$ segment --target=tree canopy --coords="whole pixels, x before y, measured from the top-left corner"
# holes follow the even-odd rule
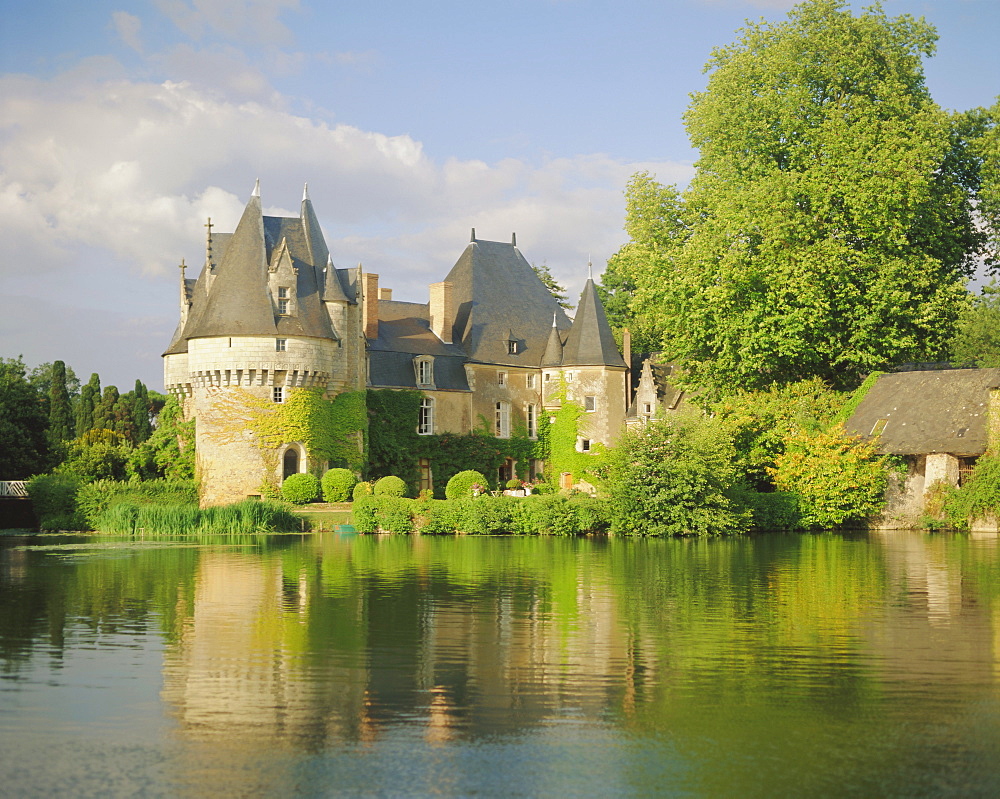
[[[907,16],[888,18],[878,5],[854,16],[841,0],[810,0],[794,8],[784,22],[748,24],[734,44],[715,50],[707,68],[709,79],[705,91],[694,95],[685,119],[690,138],[699,151],[695,177],[682,195],[640,174],[627,187],[629,243],[612,259],[611,276],[632,275],[637,293],[628,311],[685,370],[691,382],[713,393],[765,388],[817,376],[838,387],[852,387],[869,371],[899,361],[944,359],[955,320],[966,301],[964,282],[986,250],[987,238],[974,222],[973,205],[980,183],[982,119],[946,113],[933,102],[924,84],[922,59],[933,54],[936,32],[926,22]]]

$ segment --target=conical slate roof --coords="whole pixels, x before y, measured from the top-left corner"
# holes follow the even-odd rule
[[[549,338],[541,362],[541,367],[556,367],[561,366],[563,357],[563,350],[565,334],[560,332],[553,319],[554,324],[550,330]]]
[[[562,353],[562,366],[604,365],[624,368],[626,365],[619,351],[593,280],[588,278],[583,290],[574,320]]]
[[[259,192],[255,189],[233,234],[215,234],[212,238],[213,249],[221,257],[214,271],[214,280],[209,280],[210,265],[206,265],[191,292],[191,307],[185,328],[176,332],[166,354],[186,352],[188,339],[199,337],[277,335],[337,338],[322,302],[326,299],[348,301],[339,272],[334,267],[308,194],[303,197],[300,218],[263,216]],[[295,314],[277,317],[268,286],[268,265],[287,254],[295,271]]]
[[[273,335],[277,332],[267,285],[267,255],[264,236],[264,223],[259,194],[253,194],[248,202],[241,219],[228,245],[208,294],[207,301],[190,330],[185,332],[185,338],[243,335]]]
[[[453,340],[461,345],[471,360],[489,363],[531,366],[539,366],[546,348],[554,312],[558,329],[567,330],[571,323],[563,310],[515,246],[510,243],[474,240],[467,247],[445,279],[452,284],[456,319],[453,330]],[[517,353],[508,352],[508,342],[512,335],[517,343]]]

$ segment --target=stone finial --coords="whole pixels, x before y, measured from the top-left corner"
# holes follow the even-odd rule
[[[512,232],[511,242],[512,246],[516,247],[517,246],[516,237],[516,232]]]
[[[474,226],[471,230],[471,236],[470,241],[472,242],[476,242],[476,232]]]
[[[593,275],[592,262],[588,254],[588,279],[593,281]]]
[[[553,313],[553,318],[552,327],[555,328],[557,327],[557,313],[555,310]]]
[[[258,177],[255,182],[255,185],[251,195],[251,197],[255,197],[260,198],[260,181]]]
[[[307,181],[304,185],[302,200],[304,203],[310,199],[308,191],[308,185]]]

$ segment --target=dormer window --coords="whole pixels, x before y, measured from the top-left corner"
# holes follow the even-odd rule
[[[415,370],[415,377],[418,386],[433,387],[434,382],[433,367],[433,358],[430,356],[419,356],[414,360]]]
[[[518,354],[519,350],[518,346],[518,342],[514,340],[507,340],[507,348],[508,354],[513,355]]]
[[[289,309],[289,291],[288,287],[278,287],[278,311],[279,315],[288,315]]]

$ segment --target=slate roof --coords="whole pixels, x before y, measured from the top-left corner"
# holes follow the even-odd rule
[[[881,375],[846,423],[847,431],[872,439],[872,432],[886,420],[879,439],[879,450],[885,454],[908,455],[947,453],[960,457],[981,455],[987,447],[988,415],[991,389],[1000,387],[1000,369],[958,369],[954,370],[919,371],[894,373]]]
[[[260,196],[255,193],[250,198],[234,233],[213,235],[211,241],[216,275],[209,290],[209,267],[204,268],[190,293],[191,303],[187,324],[176,332],[166,354],[187,352],[187,339],[202,337],[276,335],[337,338],[322,303],[326,294],[347,300],[338,269],[329,269],[325,275],[322,268],[329,263],[330,256],[308,197],[303,198],[301,218],[271,217],[262,215]],[[268,265],[282,246],[286,246],[297,273],[295,290],[296,314],[289,316],[276,316],[268,288]]]
[[[593,280],[588,278],[583,290],[574,320],[562,352],[562,365],[567,366],[601,365],[625,368],[626,364],[619,351]]]
[[[378,338],[368,341],[370,368],[370,383],[374,386],[416,388],[414,357],[418,355],[434,356],[434,386],[440,390],[469,390],[464,364],[467,360],[461,346],[443,343],[430,329],[428,304],[380,300],[379,305],[379,319]]]
[[[554,312],[559,330],[569,330],[571,321],[516,247],[510,243],[475,240],[469,244],[445,279],[453,284],[453,294],[456,319],[453,329],[453,341],[460,343],[470,359],[477,362],[539,367],[548,341]],[[509,354],[507,342],[512,332],[518,345],[518,354]]]

